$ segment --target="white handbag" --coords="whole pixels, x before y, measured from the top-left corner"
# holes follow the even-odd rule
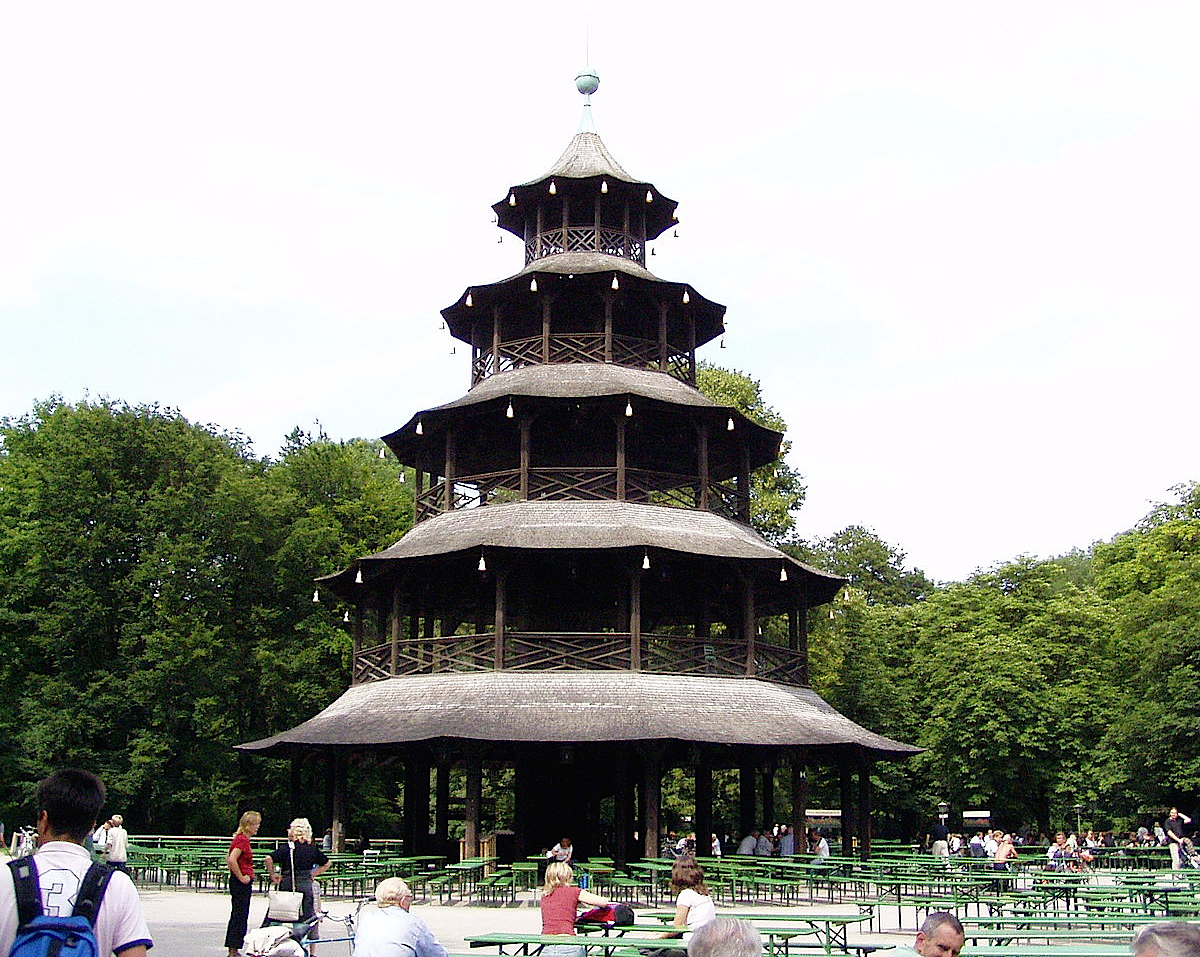
[[[303,905],[303,893],[296,891],[284,891],[273,888],[268,891],[268,900],[267,919],[285,922],[295,922],[300,920],[300,916]],[[294,858],[294,846],[289,844],[292,881],[294,887],[296,876]]]

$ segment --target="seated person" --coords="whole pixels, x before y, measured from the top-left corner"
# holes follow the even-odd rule
[[[359,916],[355,933],[354,948],[357,957],[447,957],[447,951],[435,938],[423,920],[409,912],[412,901],[412,894],[408,886],[402,879],[394,877],[381,881],[376,888],[377,908],[365,908]]]

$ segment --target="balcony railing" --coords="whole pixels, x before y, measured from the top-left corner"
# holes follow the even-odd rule
[[[491,375],[529,366],[550,363],[607,363],[629,367],[662,371],[682,381],[694,384],[694,369],[689,351],[668,343],[665,369],[660,368],[660,346],[658,341],[623,335],[612,335],[610,356],[606,350],[606,337],[604,333],[581,332],[569,334],[558,333],[545,339],[539,336],[501,342],[495,354],[491,348],[479,351],[472,364],[472,386]]]
[[[705,504],[700,476],[626,468],[624,495],[619,497],[618,470],[614,467],[599,468],[561,468],[529,469],[527,500],[619,500],[697,510],[701,508],[735,521],[746,521],[749,506],[748,495],[733,483],[709,481]],[[420,522],[444,511],[500,505],[523,499],[520,469],[512,469],[457,477],[447,503],[445,484],[438,482],[415,497],[415,521]]]
[[[526,265],[538,259],[567,252],[585,251],[602,253],[632,260],[644,266],[646,257],[644,240],[640,237],[626,232],[620,229],[606,228],[597,229],[593,226],[576,226],[564,228],[560,227],[548,229],[528,239],[525,244]]]
[[[781,646],[756,643],[751,657],[746,641],[720,638],[643,633],[635,644],[632,634],[616,632],[506,632],[499,646],[493,633],[424,638],[409,638],[365,644],[355,657],[353,679],[358,684],[397,676],[494,671],[639,671],[645,673],[757,678],[795,685],[807,684],[805,655]]]

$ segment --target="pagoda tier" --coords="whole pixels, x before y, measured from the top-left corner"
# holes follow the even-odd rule
[[[606,500],[640,502],[710,511],[748,525],[750,472],[778,457],[781,436],[669,376],[615,365],[532,366],[489,378],[455,401],[416,414],[406,425],[383,438],[395,456],[416,471],[415,514],[418,523],[445,511],[531,500]]]
[[[568,252],[535,261],[513,277],[495,283],[468,288],[456,303],[441,311],[452,336],[472,346],[471,385],[491,375],[535,364],[592,362],[608,363],[663,372],[694,385],[696,370],[695,349],[722,334],[725,307],[701,297],[689,284],[665,282],[640,266],[602,252]]]

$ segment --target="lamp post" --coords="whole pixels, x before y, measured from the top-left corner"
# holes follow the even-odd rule
[[[1076,816],[1076,822],[1077,824],[1076,831],[1077,840],[1081,830],[1081,816],[1084,806],[1082,803],[1078,803],[1073,806]]]
[[[940,801],[937,806],[939,819],[944,826],[948,817],[950,806],[948,802]]]

